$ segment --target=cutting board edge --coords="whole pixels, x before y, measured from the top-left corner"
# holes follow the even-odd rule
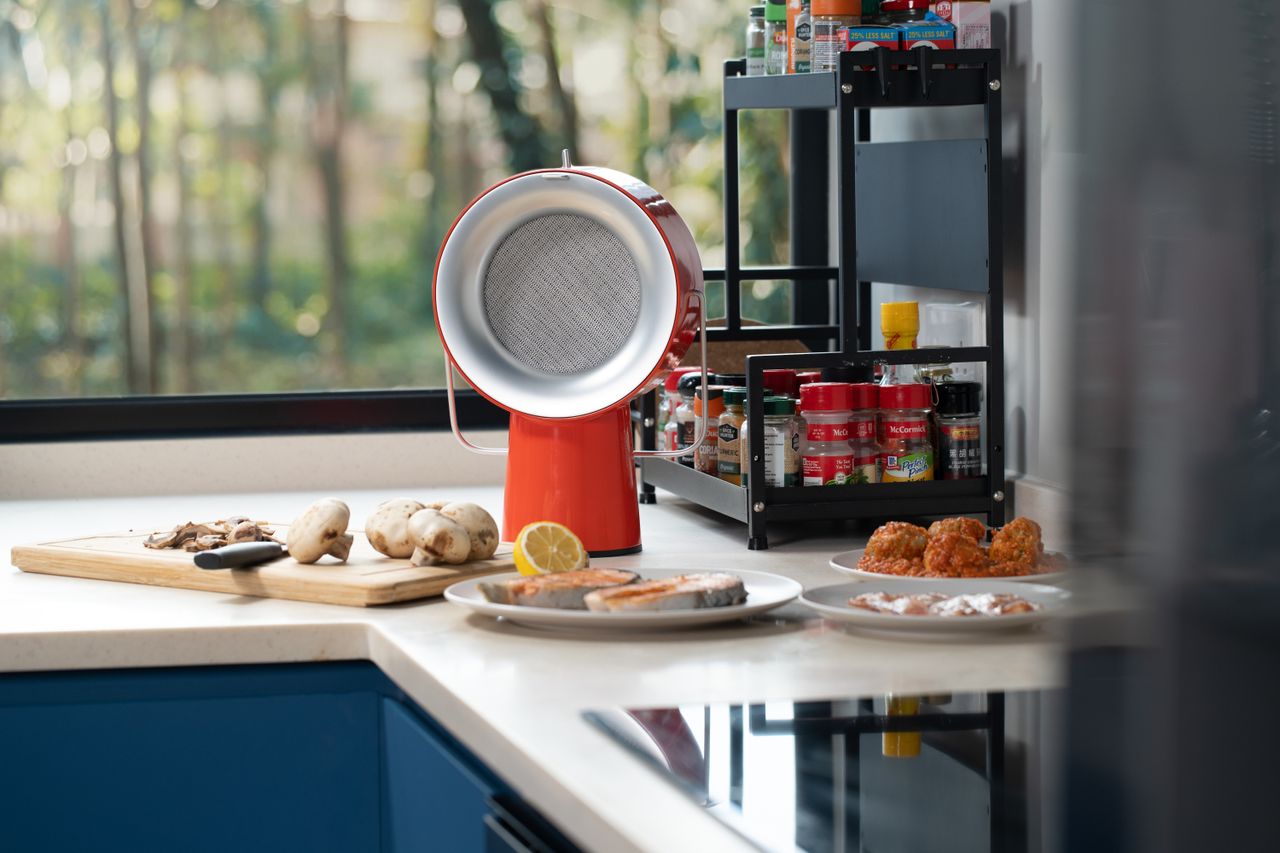
[[[269,578],[272,588],[269,594],[256,582],[258,576],[250,572],[201,571],[187,575],[158,575],[159,571],[175,568],[174,561],[154,559],[157,555],[141,554],[140,570],[122,578],[117,570],[104,565],[100,559],[85,559],[85,550],[58,543],[12,546],[11,563],[20,570],[27,573],[184,589],[221,594],[280,599],[346,606],[369,607],[423,600],[439,596],[449,586],[458,581],[513,571],[510,562],[501,562],[482,571],[471,571],[458,577],[410,579],[379,587],[348,576],[336,575],[323,581],[278,577]]]

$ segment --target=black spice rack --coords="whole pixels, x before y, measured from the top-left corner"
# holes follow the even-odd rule
[[[813,487],[778,487],[765,484],[763,452],[751,448],[748,487],[734,485],[669,459],[641,459],[641,502],[652,503],[656,486],[747,524],[749,549],[767,549],[767,522],[985,514],[991,526],[1004,523],[1004,415],[1000,55],[999,50],[889,50],[841,54],[838,72],[747,78],[744,59],[724,64],[725,269],[703,271],[706,281],[725,281],[726,325],[708,329],[709,341],[800,340],[817,352],[747,357],[749,433],[763,436],[763,370],[899,364],[985,363],[986,477],[965,480]],[[740,264],[738,169],[738,111],[748,109],[790,110],[792,266],[744,269]],[[873,322],[872,281],[986,294],[986,346],[889,352],[870,350]],[[983,106],[985,135],[980,139],[871,143],[871,111],[877,108]],[[793,281],[793,324],[784,326],[743,326],[741,314],[741,283],[764,280]],[[641,400],[642,447],[656,448],[656,391]],[[829,208],[836,211],[836,267],[831,265]],[[833,179],[828,124],[832,111],[836,122]]]

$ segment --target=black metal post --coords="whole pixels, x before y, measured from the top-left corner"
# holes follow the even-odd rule
[[[790,113],[790,261],[793,266],[826,266],[830,263],[829,212],[831,173],[829,135],[829,113],[825,110],[795,110]],[[792,281],[792,322],[797,325],[825,325],[833,323],[830,279]],[[829,339],[820,349],[831,349]],[[817,341],[805,341],[812,349]]]
[[[872,311],[872,283],[868,281],[857,281],[857,339],[858,349],[870,351],[874,318]],[[861,108],[857,113],[857,143],[869,143],[871,139],[871,110]]]
[[[989,693],[987,697],[987,712],[989,719],[987,730],[987,776],[989,785],[990,853],[1001,853],[1005,848],[1005,833],[1009,830],[1005,823],[1008,792],[1005,775],[1005,697],[1003,693]]]
[[[657,407],[662,404],[659,396],[663,393],[660,388],[641,396],[640,413],[641,417],[640,426],[641,443],[642,449],[649,450],[657,449],[656,425],[657,421]],[[640,481],[639,504],[656,504],[655,487],[644,479],[644,467],[640,466]]]
[[[858,350],[857,260],[856,229],[855,159],[856,119],[853,53],[841,53],[838,65],[836,107],[837,186],[838,200],[837,223],[839,238],[838,263],[839,268],[838,289],[841,332],[840,343],[841,351],[847,355]]]
[[[987,367],[986,405],[987,409],[988,479],[991,491],[991,507],[987,521],[993,526],[1003,524],[1005,516],[1005,473],[1004,452],[1005,430],[1004,393],[1003,303],[1003,228],[1001,108],[999,53],[986,63],[987,90],[984,110],[988,157],[988,267],[987,344],[990,355]]]
[[[738,139],[738,110],[725,107],[723,118],[724,181],[724,231],[725,277],[724,282],[726,321],[726,329],[733,333],[741,327],[740,306],[741,297],[740,286],[740,237]],[[728,60],[724,67],[726,77],[740,75],[745,72],[745,60]]]

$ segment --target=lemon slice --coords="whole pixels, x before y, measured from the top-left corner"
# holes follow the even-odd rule
[[[523,575],[534,575],[582,569],[588,566],[588,555],[582,543],[574,533],[562,524],[548,521],[539,521],[525,525],[516,538],[514,549],[514,560],[518,571]]]

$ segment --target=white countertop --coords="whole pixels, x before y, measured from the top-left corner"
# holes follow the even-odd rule
[[[974,642],[902,642],[856,635],[815,617],[795,603],[751,623],[667,634],[583,635],[535,631],[476,616],[442,600],[360,609],[20,573],[8,565],[0,571],[0,672],[359,659],[371,660],[531,803],[587,850],[745,850],[751,847],[581,718],[583,709],[696,702],[808,699],[929,690],[1031,689],[1061,684],[1060,646],[1045,634],[1021,633]],[[598,566],[768,570],[793,577],[809,588],[848,580],[825,565],[830,554],[862,544],[848,533],[789,541],[782,530],[771,536],[771,551],[747,552],[744,527],[660,492],[658,505],[640,507],[646,550],[640,555],[598,561]],[[0,503],[0,548],[90,533],[232,515],[287,520],[320,494],[268,494]],[[502,497],[499,488],[448,488],[414,495],[421,499],[451,498],[475,500],[498,514]],[[351,505],[356,525],[388,492],[350,492],[339,495]]]

